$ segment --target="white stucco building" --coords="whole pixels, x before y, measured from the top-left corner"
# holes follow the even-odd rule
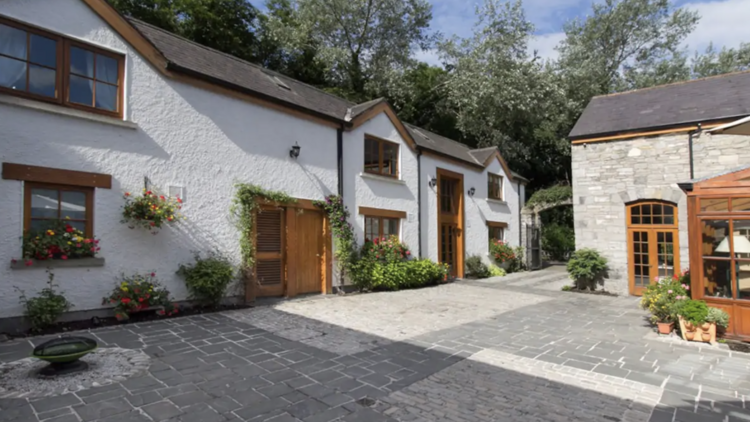
[[[343,196],[359,239],[394,234],[410,247],[414,255],[452,263],[455,275],[463,276],[463,258],[476,253],[486,258],[489,236],[501,236],[514,246],[520,243],[519,209],[523,204],[525,179],[511,172],[496,149],[471,150],[466,146],[401,122],[383,99],[357,105],[271,71],[196,44],[141,22],[122,17],[103,0],[6,0],[0,3],[0,160],[3,164],[3,177],[0,181],[0,210],[6,222],[0,228],[0,282],[0,319],[22,314],[15,286],[32,296],[46,285],[45,267],[51,266],[57,283],[78,311],[97,310],[120,274],[154,272],[178,300],[187,298],[183,281],[174,273],[181,263],[191,262],[195,250],[218,250],[239,262],[239,234],[230,211],[236,183],[250,183],[300,199],[297,204],[265,214],[264,224],[276,224],[284,246],[275,256],[258,260],[258,270],[269,276],[255,293],[290,295],[311,292],[330,292],[342,283],[331,270],[331,238],[324,217],[310,202],[334,194]],[[81,229],[100,240],[99,260],[40,261],[29,267],[11,261],[22,256],[22,235],[40,218],[62,218],[66,211],[76,211]],[[138,192],[145,187],[183,197],[185,220],[154,235],[121,224],[122,194],[127,191]],[[317,247],[301,247],[296,240],[316,238]],[[300,146],[298,158],[289,154],[294,145]]]

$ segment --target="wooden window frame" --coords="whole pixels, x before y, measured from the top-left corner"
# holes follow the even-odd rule
[[[35,100],[102,115],[119,118],[123,118],[124,102],[125,56],[95,46],[71,39],[55,33],[0,16],[0,24],[5,25],[54,40],[57,44],[55,99],[28,92],[15,90],[5,87],[0,87],[0,93],[3,93],[24,98]],[[107,56],[116,60],[118,64],[118,71],[116,111],[110,111],[69,101],[70,85],[70,49],[71,45],[91,52],[95,54]],[[93,79],[92,99],[95,103],[96,79]],[[27,55],[30,54],[29,38],[27,35]],[[27,68],[26,77],[26,85],[28,90],[29,73]],[[94,77],[97,68],[94,64]],[[29,64],[28,57],[25,63]]]
[[[384,231],[384,224],[385,220],[393,220],[397,222],[397,234],[390,234],[390,236],[396,236],[400,241],[401,237],[401,222],[399,218],[388,216],[368,215],[364,215],[364,225],[365,223],[364,232],[366,240],[367,238],[367,219],[378,219],[378,234],[377,239],[381,239],[385,238]],[[368,240],[372,241],[375,239],[370,239]]]
[[[83,192],[86,196],[85,204],[86,208],[85,215],[86,213],[84,236],[87,238],[94,238],[94,188],[90,187],[48,183],[34,182],[24,182],[24,226],[23,230],[25,234],[31,228],[31,195],[32,189],[43,189],[56,190],[60,192],[66,191],[71,192]],[[61,211],[61,201],[58,197],[58,213],[60,221],[64,221],[64,217],[60,215]],[[72,220],[76,222],[81,220]]]
[[[504,177],[501,175],[493,173],[488,173],[488,198],[495,200],[504,201]],[[496,195],[492,188],[493,186],[493,178],[497,178],[499,182],[498,186],[500,191],[499,195]]]
[[[488,221],[486,222],[488,229],[488,238],[491,243],[493,239],[505,241],[505,233],[507,229],[508,225],[507,223],[499,222]],[[502,235],[503,235],[501,239],[497,239],[492,236],[494,230],[498,230],[502,230]]]
[[[367,153],[367,142],[369,141],[378,143],[378,168],[376,172],[374,169],[363,168],[365,173],[398,179],[400,175],[399,168],[400,162],[399,158],[400,152],[400,146],[398,143],[375,137],[370,135],[365,135],[365,146],[364,150],[365,152],[365,157]],[[396,155],[394,163],[395,169],[396,170],[395,174],[388,174],[384,173],[384,145],[389,144],[396,147]]]

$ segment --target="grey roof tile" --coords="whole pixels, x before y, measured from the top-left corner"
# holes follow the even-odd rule
[[[739,117],[750,115],[750,71],[730,74],[598,97],[594,97],[589,103],[569,135],[570,138],[592,137],[596,135],[612,135],[631,131]]]

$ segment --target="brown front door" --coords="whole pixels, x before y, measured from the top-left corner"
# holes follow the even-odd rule
[[[294,294],[321,293],[323,269],[325,263],[323,234],[324,218],[322,212],[309,210],[305,210],[296,214],[296,249],[291,244],[289,249],[294,249],[294,255],[289,264],[295,266],[294,276],[297,280],[290,279],[290,285],[295,284]]]
[[[445,170],[438,169],[437,173],[438,183],[438,258],[440,262],[451,266],[451,275],[457,277],[464,277],[463,259],[463,175]]]
[[[672,204],[660,201],[638,203],[628,206],[628,238],[630,286],[630,294],[640,296],[649,285],[655,283],[657,278],[670,277],[680,272],[677,215],[677,207]]]
[[[285,294],[286,287],[285,266],[285,241],[286,235],[285,210],[280,208],[269,208],[258,211],[256,219],[256,258],[255,269],[256,291],[258,297],[271,296],[281,296]]]

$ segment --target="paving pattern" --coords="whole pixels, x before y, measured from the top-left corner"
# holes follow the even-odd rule
[[[96,338],[102,345],[141,350],[153,359],[148,372],[116,384],[40,399],[0,399],[0,422],[140,422],[153,421],[186,422],[271,421],[275,422],[380,421],[580,421],[629,422],[750,421],[750,356],[719,347],[697,346],[658,338],[647,325],[636,299],[594,296],[560,292],[552,287],[564,283],[564,273],[555,268],[541,272],[480,281],[465,281],[429,289],[339,297],[315,297],[241,311],[126,325],[82,333]],[[43,337],[0,343],[0,363],[27,357],[31,347],[47,339]]]

